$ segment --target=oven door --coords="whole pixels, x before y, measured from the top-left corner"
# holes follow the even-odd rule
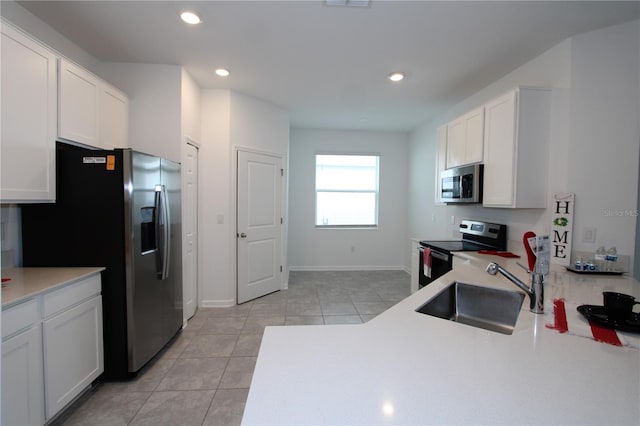
[[[427,285],[436,280],[447,273],[452,270],[452,257],[449,253],[440,251],[431,247],[430,246],[431,252],[430,251],[431,261],[431,269],[430,274],[425,272],[425,268],[424,253],[425,247],[421,246],[419,248],[419,288],[422,288]]]

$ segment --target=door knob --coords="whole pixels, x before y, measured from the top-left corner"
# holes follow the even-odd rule
[[[244,233],[241,233],[240,236],[240,238],[245,238],[248,236]]]

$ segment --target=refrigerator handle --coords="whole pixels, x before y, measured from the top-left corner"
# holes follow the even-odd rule
[[[155,185],[155,192],[156,229],[156,234],[159,239],[158,249],[156,253],[156,275],[159,280],[163,280],[167,278],[169,273],[170,245],[170,220],[166,187],[163,185]]]
[[[163,243],[164,245],[163,250],[163,260],[162,279],[167,279],[169,275],[169,271],[171,255],[171,226],[169,202],[167,193],[167,189],[165,185],[161,185],[162,189],[161,195],[162,203],[162,210],[164,214],[164,224],[163,231],[164,229]]]

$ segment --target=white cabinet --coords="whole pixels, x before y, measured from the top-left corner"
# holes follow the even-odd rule
[[[487,103],[485,109],[484,165],[483,204],[486,207],[519,208],[545,208],[547,200],[548,159],[550,131],[550,93],[549,89],[533,88],[518,88]]]
[[[446,125],[439,127],[436,131],[436,153],[435,176],[435,199],[434,201],[436,205],[444,205],[441,198],[442,187],[441,174],[446,168],[447,142],[447,126]]]
[[[418,291],[419,287],[419,254],[418,250],[419,246],[419,242],[412,239],[410,243],[411,259],[411,274],[410,289],[411,293]]]
[[[102,321],[102,314],[101,297],[98,296],[65,311],[55,315],[43,322],[43,339],[46,356],[44,360],[46,407],[46,418],[50,419],[69,403],[98,377],[103,372]]]
[[[447,135],[446,168],[454,167],[482,162],[483,158],[484,118],[484,107],[479,107],[469,112],[447,124]]]
[[[42,298],[44,365],[46,418],[50,419],[69,403],[97,378],[104,370],[103,349],[101,292],[99,275],[95,275],[46,294]]]
[[[101,286],[99,273],[37,296],[2,310],[2,424],[20,424],[41,425],[50,420],[79,395],[104,371]]]
[[[59,118],[58,137],[96,147],[98,147],[98,108],[100,92],[99,85],[99,79],[92,74],[68,61],[61,58],[59,65],[59,86],[60,90],[59,107]]]
[[[129,125],[129,101],[126,95],[117,89],[103,82],[101,88],[99,98],[99,137],[99,146],[106,149],[121,148],[129,147],[128,137]]]
[[[44,389],[42,335],[37,299],[33,299],[2,311],[2,327],[3,331],[2,350],[2,409],[1,424],[6,425],[42,425],[44,421]]]
[[[57,55],[6,23],[2,22],[0,51],[2,51],[0,88],[1,94],[0,189],[0,199],[3,203],[55,201],[55,152],[57,93],[56,72]]]
[[[86,70],[62,58],[59,67],[59,85],[60,91],[58,136],[63,139],[77,142],[98,148],[109,149],[128,146],[128,99],[123,93]]]

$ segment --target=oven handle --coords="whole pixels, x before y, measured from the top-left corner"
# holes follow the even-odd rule
[[[448,254],[437,251],[432,248],[431,249],[431,256],[440,260],[447,262],[449,261],[449,256]],[[421,246],[417,249],[422,253],[423,253],[425,248],[424,246]]]

